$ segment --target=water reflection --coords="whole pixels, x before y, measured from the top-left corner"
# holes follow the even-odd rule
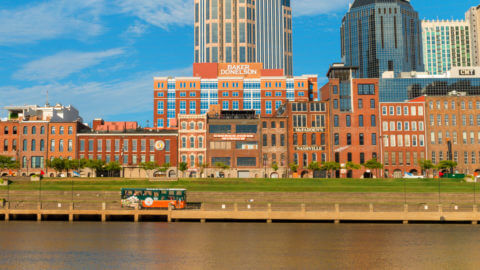
[[[79,269],[105,268],[110,269],[163,269],[167,267],[171,269],[412,269],[427,268],[456,269],[478,269],[480,265],[480,233],[480,227],[468,225],[396,225],[364,224],[273,224],[239,223],[179,223],[175,224],[157,223],[55,223],[11,222],[0,224],[0,259],[3,268],[64,269],[68,268]]]

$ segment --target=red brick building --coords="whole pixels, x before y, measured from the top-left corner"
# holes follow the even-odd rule
[[[176,131],[158,131],[136,130],[127,130],[123,132],[98,132],[100,131],[77,133],[78,154],[77,159],[96,159],[105,161],[107,163],[114,161],[119,162],[123,167],[122,176],[127,177],[144,177],[146,173],[139,169],[139,164],[143,162],[155,162],[160,166],[166,164],[170,164],[171,168],[166,174],[171,177],[176,177],[177,155],[178,135]]]
[[[261,129],[262,136],[261,140],[262,158],[262,163],[265,168],[266,177],[275,178],[283,177],[282,178],[287,177],[289,160],[288,153],[288,118],[286,115],[280,116],[260,118],[262,124]],[[278,171],[274,169],[274,164],[278,167]]]
[[[378,79],[355,79],[351,76],[356,68],[342,67],[332,67],[328,73],[329,81],[321,90],[322,100],[327,101],[330,114],[330,152],[333,160],[343,165],[348,162],[352,162],[358,164],[362,164],[371,159],[379,159],[380,154],[378,112]],[[360,170],[348,171],[344,169],[336,172],[336,177],[362,178],[371,177],[378,177],[372,172],[363,168]]]
[[[205,175],[204,169],[202,165],[207,163],[207,156],[206,125],[207,127],[206,119],[207,119],[206,115],[179,115],[178,118],[179,127],[178,132],[178,152],[179,162],[184,162],[188,164],[188,169],[186,173],[190,177],[204,177]]]
[[[392,103],[384,102],[380,103],[380,116],[382,147],[381,160],[384,165],[384,176],[389,177],[402,178],[406,172],[415,175],[419,175],[423,172],[418,164],[419,160],[425,159],[426,155],[426,145],[425,102],[425,98],[421,97],[407,102]]]

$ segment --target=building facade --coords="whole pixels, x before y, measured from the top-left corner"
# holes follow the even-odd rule
[[[288,152],[288,116],[280,116],[261,118],[262,127],[261,131],[262,135],[261,143],[262,155],[262,165],[265,166],[265,177],[276,178],[288,176],[288,165],[289,161]]]
[[[379,87],[378,79],[356,79],[352,77],[356,69],[340,65],[331,67],[328,73],[329,81],[321,90],[322,94],[322,100],[328,102],[330,135],[330,152],[331,160],[340,163],[343,167],[349,162],[361,165],[372,159],[379,161],[380,155],[378,112],[378,105],[379,101],[378,97]],[[367,169],[355,170],[351,170],[343,169],[336,172],[336,177],[360,178],[375,177],[380,177]]]
[[[157,129],[177,127],[177,115],[206,114],[212,105],[220,105],[222,110],[253,110],[262,117],[272,117],[281,105],[289,101],[308,101],[318,99],[317,75],[306,75],[295,77],[289,77],[281,76],[273,70],[264,70],[261,64],[210,64],[194,64],[194,73],[196,77],[173,78],[163,77],[154,77],[154,124]]]
[[[281,69],[285,75],[293,75],[292,48],[292,10],[290,6],[290,0],[259,0],[255,1],[235,0],[195,0],[195,15],[194,32],[195,40],[194,63],[249,63],[256,62],[263,63],[267,69]]]
[[[426,145],[425,136],[426,132],[425,117],[425,97],[414,100],[406,102],[390,103],[386,102],[379,105],[380,112],[379,116],[381,125],[381,141],[382,145],[380,161],[384,164],[384,177],[402,178],[407,172],[415,175],[421,175],[422,171],[418,161],[426,159]]]
[[[381,1],[371,0],[355,0],[342,20],[341,33],[341,53],[342,61],[345,65],[359,67],[358,78],[380,78],[385,71],[392,71],[396,74],[413,71],[424,71],[422,51],[422,39],[418,13],[414,10],[409,1],[403,0],[385,0]]]
[[[433,75],[446,73],[448,71],[453,67],[469,67],[473,65],[472,56],[472,38],[470,22],[463,20],[423,20],[422,25],[423,53],[425,66],[425,71]]]
[[[207,152],[209,167],[208,173],[210,177],[243,178],[255,178],[262,177],[266,172],[266,165],[262,161],[260,141],[262,137],[259,117],[252,111],[221,111],[207,114]],[[221,169],[222,165],[229,166],[225,169]]]
[[[140,169],[139,165],[143,162],[155,162],[159,167],[170,163],[170,167],[166,174],[170,177],[177,177],[177,171],[176,171],[178,156],[178,133],[174,131],[129,130],[121,132],[107,132],[93,131],[81,132],[77,134],[77,142],[78,146],[77,159],[102,160],[107,163],[116,161],[123,167],[121,175],[124,177],[145,177],[147,173]],[[86,176],[93,176],[93,171],[92,174]]]
[[[437,164],[443,160],[452,160],[458,163],[456,170],[460,173],[471,174],[480,170],[480,101],[480,96],[467,96],[460,93],[453,94],[450,96],[426,96],[426,111],[428,159]],[[450,153],[448,143],[451,142],[451,151]]]
[[[480,66],[480,46],[479,42],[480,42],[479,38],[480,32],[480,5],[477,6],[473,7],[471,7],[466,13],[466,19],[469,24],[470,24],[471,42],[471,50],[472,54],[471,57],[473,65],[474,66]]]
[[[207,126],[206,115],[178,115],[179,127],[178,132],[179,152],[178,156],[179,158],[179,162],[183,162],[188,164],[188,168],[187,173],[189,177],[205,177],[205,169],[207,161],[207,153],[206,128]]]

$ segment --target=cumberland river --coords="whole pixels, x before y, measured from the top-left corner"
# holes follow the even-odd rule
[[[100,268],[119,269],[480,269],[480,226],[466,225],[394,225],[372,224],[278,224],[248,223],[138,223],[80,223],[46,222],[42,223],[30,222],[0,223],[0,268],[39,269],[96,269]]]

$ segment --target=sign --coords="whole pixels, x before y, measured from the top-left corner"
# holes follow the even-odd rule
[[[262,63],[232,64],[221,63],[218,68],[218,76],[221,77],[229,76],[240,77],[261,77]]]
[[[325,132],[325,128],[294,128],[294,132]]]
[[[459,69],[459,75],[462,76],[475,76],[475,69]]]
[[[155,143],[155,149],[158,151],[163,151],[165,147],[165,143],[161,140],[157,141]]]
[[[244,141],[248,138],[254,138],[254,135],[252,134],[214,134],[213,137],[216,138],[220,138],[221,140],[228,141]]]
[[[317,146],[297,146],[296,148],[295,146],[295,151],[324,151],[325,149],[325,147]]]
[[[343,147],[339,147],[341,148],[334,149],[334,152],[341,152],[351,147],[349,146],[345,146]]]

